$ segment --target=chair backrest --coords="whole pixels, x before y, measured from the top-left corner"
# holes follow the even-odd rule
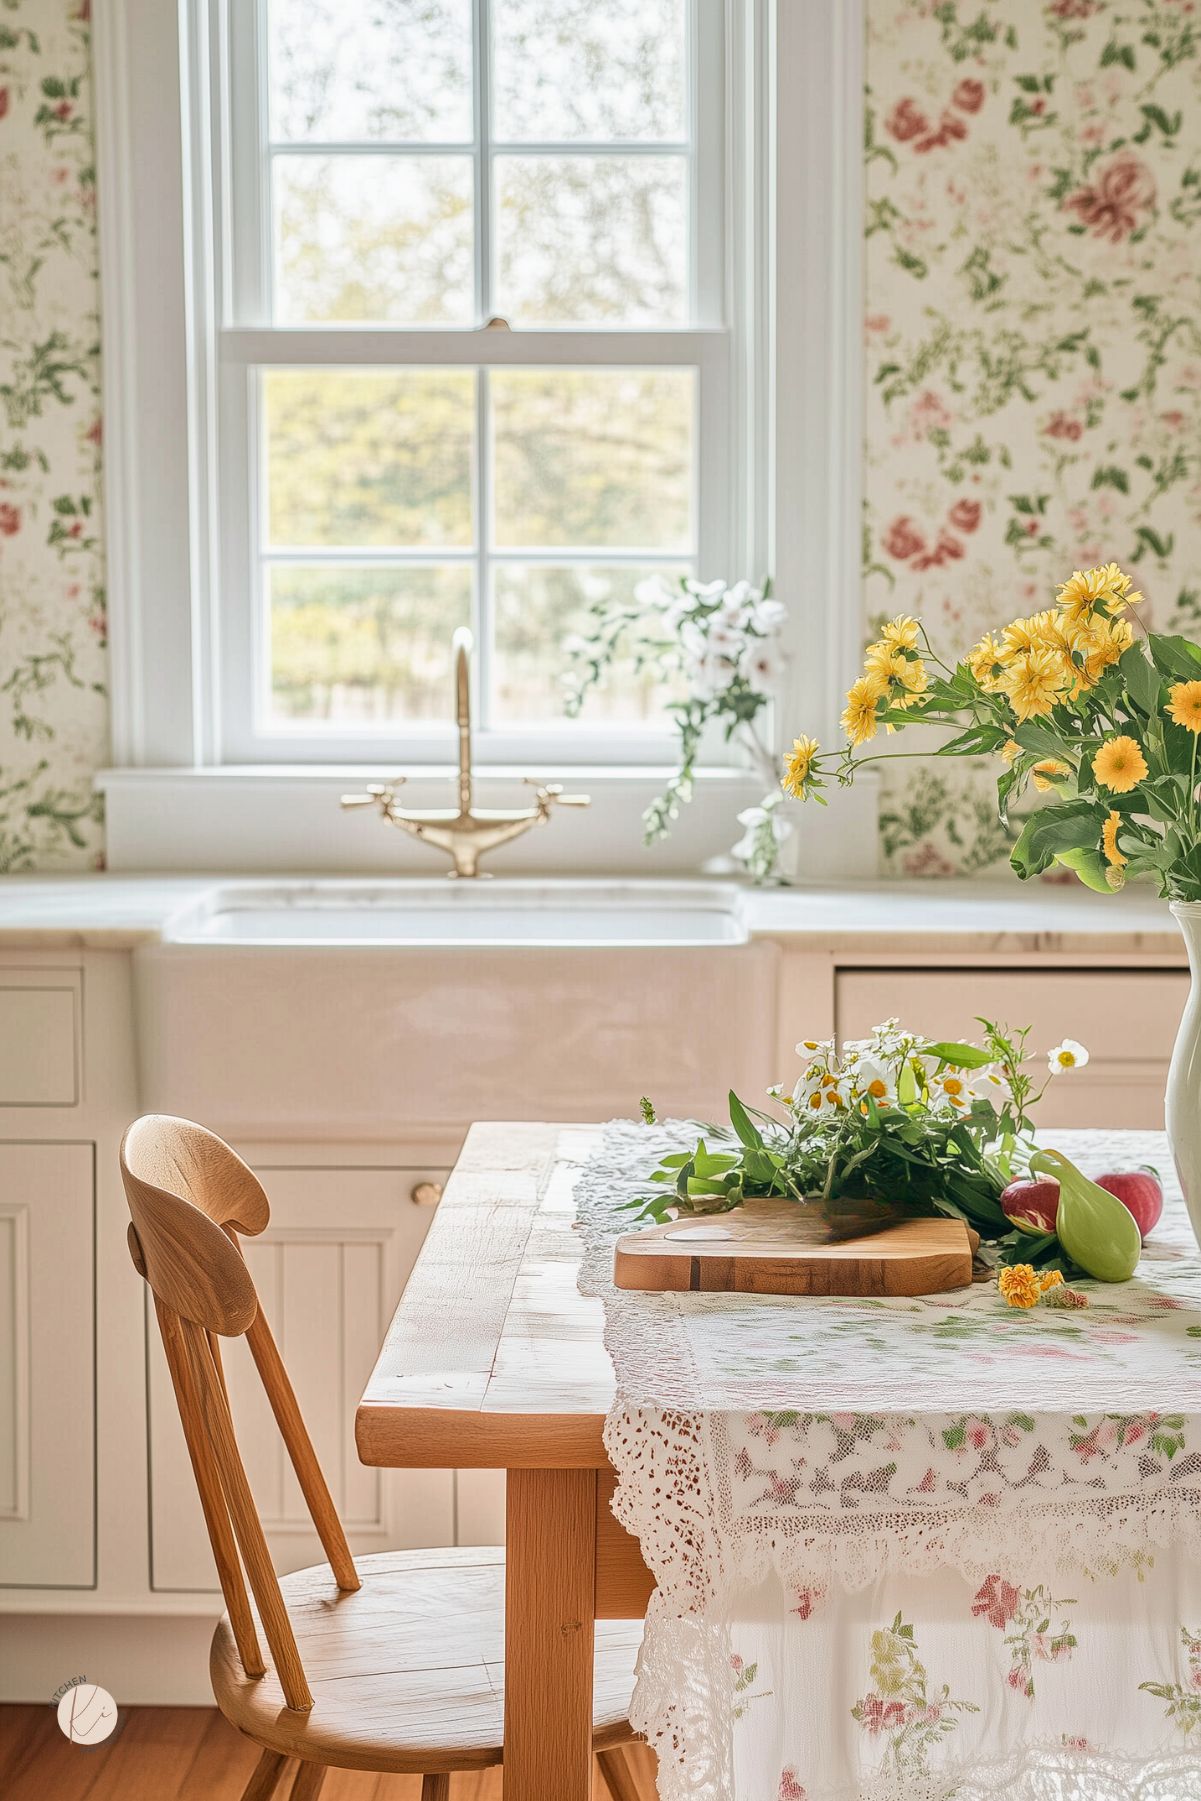
[[[221,1138],[192,1122],[165,1115],[147,1115],[132,1123],[121,1144],[120,1167],[131,1216],[129,1243],[133,1263],[150,1287],[185,1437],[239,1657],[248,1677],[266,1672],[242,1573],[243,1564],[289,1709],[308,1712],[312,1698],[238,1447],[224,1381],[218,1338],[245,1336],[339,1590],[357,1589],[360,1581],[293,1391],[238,1244],[237,1233],[259,1234],[269,1222],[268,1198],[251,1170]]]

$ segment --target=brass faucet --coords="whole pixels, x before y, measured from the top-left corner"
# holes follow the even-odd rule
[[[480,856],[549,819],[553,806],[586,807],[591,803],[589,795],[564,795],[560,784],[547,784],[525,778],[535,791],[534,806],[509,812],[489,809],[475,810],[472,805],[471,727],[469,661],[473,638],[465,627],[454,633],[456,716],[459,740],[458,809],[430,809],[405,811],[397,806],[396,792],[406,778],[398,775],[386,783],[370,784],[365,793],[342,795],[342,808],[375,807],[387,821],[426,843],[450,853],[453,863],[450,878],[478,878]]]

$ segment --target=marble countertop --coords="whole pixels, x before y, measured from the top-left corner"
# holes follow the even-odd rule
[[[816,943],[824,950],[886,951],[899,941],[935,950],[950,939],[956,952],[1119,953],[1183,959],[1183,945],[1166,905],[1148,891],[1129,891],[1111,897],[1094,894],[1077,884],[1021,884],[1014,880],[987,883],[955,880],[827,884],[766,891],[740,890],[739,907],[750,936]],[[89,874],[74,876],[12,876],[0,878],[0,943],[12,948],[123,948],[160,941],[168,918],[222,883],[256,881],[272,888],[306,878]],[[372,888],[398,895],[407,885],[403,879],[371,882]],[[338,878],[323,878],[313,886],[337,888]],[[503,877],[490,890],[501,897]]]

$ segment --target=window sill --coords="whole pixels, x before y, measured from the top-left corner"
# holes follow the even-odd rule
[[[117,872],[228,872],[429,874],[444,858],[364,811],[341,812],[339,796],[380,778],[381,765],[125,768],[102,771],[96,782],[106,801],[108,869]],[[760,783],[745,769],[711,768],[698,771],[693,802],[683,810],[668,839],[648,849],[641,842],[641,811],[660,793],[670,771],[665,767],[539,767],[538,775],[593,797],[590,809],[565,811],[496,852],[495,867],[514,874],[696,873],[714,858],[724,857],[741,832],[734,815],[762,798]],[[807,878],[876,875],[876,784],[866,778],[829,808],[793,808],[800,841],[800,866]],[[521,770],[496,767],[475,772],[475,795],[480,806],[505,807],[529,802]],[[403,787],[406,806],[435,807],[452,804],[454,771],[448,766],[411,773]]]

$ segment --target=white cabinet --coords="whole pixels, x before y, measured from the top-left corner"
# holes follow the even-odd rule
[[[87,1588],[96,1581],[95,1510],[94,1149],[90,1143],[0,1142],[0,1587]]]
[[[389,1472],[365,1468],[357,1459],[353,1435],[356,1405],[433,1211],[410,1198],[415,1184],[441,1179],[442,1172],[390,1168],[272,1167],[256,1165],[272,1206],[271,1224],[260,1237],[242,1241],[246,1260],[299,1399],[312,1439],[353,1549],[364,1552],[454,1541],[453,1476],[447,1471]],[[153,1314],[148,1319],[149,1350],[152,1586],[157,1590],[214,1590],[216,1579]],[[223,1362],[244,1461],[277,1566],[283,1572],[323,1559],[300,1492],[244,1340],[222,1341]]]
[[[1052,1084],[1036,1114],[1040,1126],[1107,1127],[1116,1122],[1129,1129],[1162,1130],[1164,1090],[1173,1041],[1189,988],[1188,972],[1166,969],[1075,968],[995,969],[964,966],[918,969],[841,967],[835,977],[836,1029],[840,1038],[864,1037],[876,1023],[895,1015],[912,1029],[940,1039],[979,1039],[978,1015],[1015,1027],[1031,1026],[1030,1049],[1040,1055],[1067,1036],[1082,1042],[1091,1053],[1088,1067]]]

